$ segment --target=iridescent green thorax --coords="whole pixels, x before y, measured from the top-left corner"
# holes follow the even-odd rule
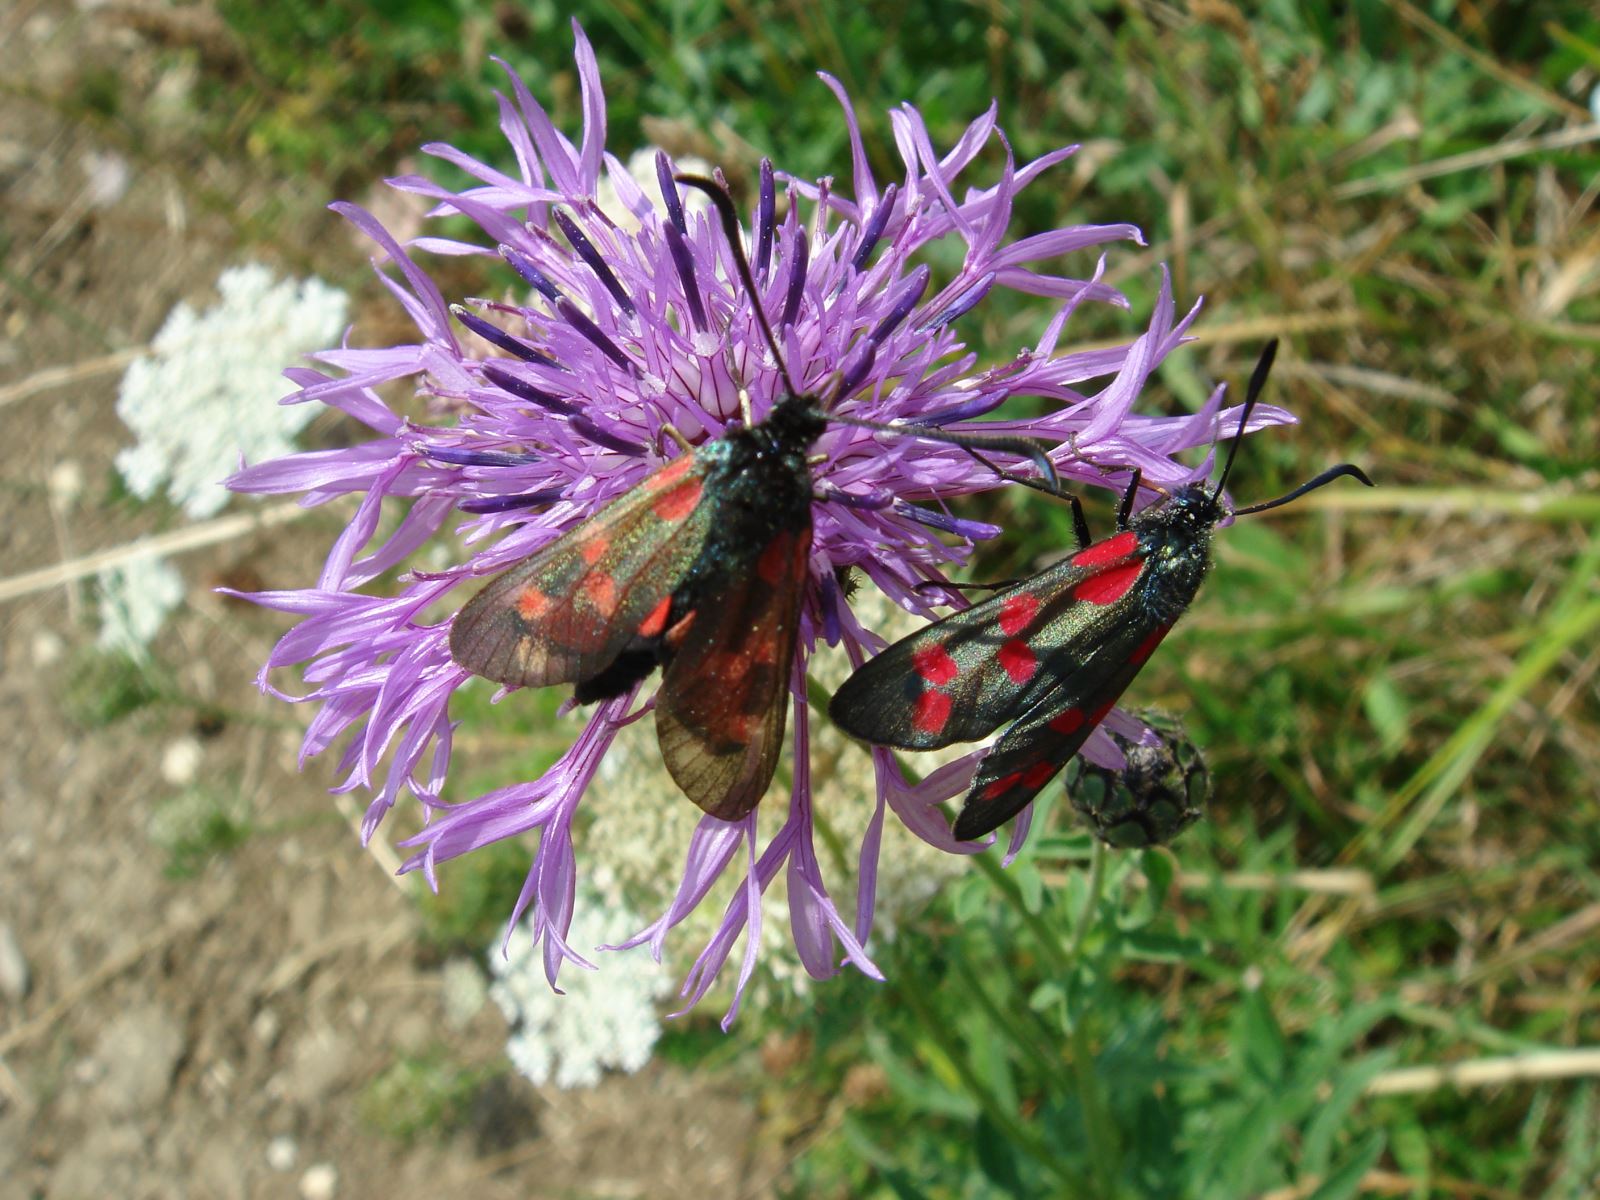
[[[744,572],[780,533],[802,533],[809,539],[811,526],[812,480],[806,459],[811,446],[827,427],[813,396],[785,396],[777,401],[765,419],[747,428],[735,429],[697,448],[694,452],[708,467],[706,501],[714,509],[707,541],[679,592],[679,607],[685,611],[697,604],[707,589],[715,593],[730,572]]]
[[[1073,806],[1102,841],[1120,849],[1169,844],[1177,835],[1201,817],[1210,793],[1209,773],[1199,749],[1187,738],[1181,720],[1164,714],[1147,712],[1138,714],[1159,738],[1157,745],[1138,744],[1114,732],[1107,731],[1126,759],[1126,768],[1120,771],[1094,765],[1080,756],[1068,764],[1064,783]]]
[[[1168,498],[1143,510],[1130,522],[1147,566],[1140,581],[1139,598],[1162,623],[1174,622],[1192,602],[1209,568],[1211,536],[1224,510],[1203,484],[1188,484]]]

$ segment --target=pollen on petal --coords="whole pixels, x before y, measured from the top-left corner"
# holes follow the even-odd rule
[[[1131,530],[1126,530],[1111,537],[1090,545],[1072,558],[1073,565],[1087,568],[1106,565],[1125,559],[1134,552],[1137,544],[1137,535]]]
[[[958,677],[959,668],[943,646],[938,643],[918,650],[913,653],[913,666],[917,674],[928,683],[936,687],[945,685]]]
[[[998,654],[998,661],[1013,683],[1020,685],[1027,682],[1037,670],[1037,659],[1031,648],[1024,642],[1019,639],[1013,639],[1002,646]]]
[[[1023,592],[1007,597],[1002,603],[999,618],[999,624],[1003,634],[1008,637],[1014,637],[1031,623],[1039,608],[1039,599],[1030,593]]]
[[[1074,590],[1074,598],[1083,602],[1098,605],[1109,605],[1121,599],[1131,588],[1142,572],[1144,565],[1140,560],[1111,568],[1084,580]]]
[[[940,733],[948,722],[953,702],[949,695],[935,690],[929,690],[923,692],[915,701],[913,715],[913,726],[917,732],[931,735]]]

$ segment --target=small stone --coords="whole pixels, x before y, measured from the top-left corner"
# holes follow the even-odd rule
[[[299,1193],[303,1200],[332,1200],[336,1193],[337,1185],[337,1169],[332,1163],[318,1163],[307,1169],[301,1178],[299,1184]]]
[[[294,1165],[299,1151],[294,1139],[286,1135],[280,1135],[269,1140],[266,1152],[266,1161],[269,1168],[276,1172],[288,1172]]]
[[[148,1113],[166,1094],[184,1046],[183,1032],[177,1020],[163,1007],[151,1004],[132,1009],[115,1018],[106,1028],[99,1041],[94,1057],[105,1069],[99,1084],[99,1101],[110,1112],[129,1115]]]
[[[0,921],[0,996],[14,1004],[26,998],[30,985],[30,976],[28,966],[20,945],[10,925]]]
[[[50,471],[47,477],[47,490],[52,502],[61,507],[67,507],[81,495],[84,485],[84,475],[81,467],[75,460],[64,460],[57,463]]]
[[[275,1010],[268,1008],[262,1008],[251,1021],[252,1033],[263,1046],[269,1048],[274,1045],[281,1030],[281,1020]]]
[[[162,779],[175,786],[185,786],[193,782],[197,774],[203,758],[203,749],[196,738],[186,736],[169,743],[163,752],[160,767]]]
[[[309,1106],[320,1102],[343,1081],[349,1069],[351,1054],[349,1046],[331,1028],[323,1027],[309,1032],[294,1044],[288,1065],[282,1077],[283,1094],[292,1101]]]
[[[35,634],[31,641],[31,653],[34,665],[38,667],[48,667],[61,660],[65,652],[65,641],[57,634],[47,629]]]

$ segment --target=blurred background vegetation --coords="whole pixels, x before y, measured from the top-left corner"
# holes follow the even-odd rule
[[[849,174],[844,127],[815,70],[834,73],[852,94],[879,177],[896,175],[886,109],[911,102],[944,146],[993,98],[1019,161],[1073,140],[1085,150],[1023,196],[1014,232],[1088,221],[1134,221],[1151,246],[1113,252],[1110,278],[1147,314],[1163,261],[1171,264],[1180,306],[1204,294],[1199,347],[1173,358],[1154,403],[1196,406],[1213,379],[1241,379],[1265,337],[1283,338],[1274,394],[1303,424],[1250,443],[1234,480],[1241,498],[1264,499],[1340,459],[1363,463],[1379,489],[1335,488],[1223,532],[1214,579],[1137,684],[1138,699],[1183,712],[1216,783],[1210,817],[1167,851],[1112,855],[1090,882],[1088,842],[1060,802],[1014,867],[985,855],[881,952],[888,986],[850,976],[750,1008],[727,1038],[707,1015],[674,1025],[658,1054],[731,1070],[757,1091],[787,1160],[770,1186],[792,1196],[1585,1197],[1600,1187],[1600,1095],[1572,1052],[1600,1044],[1600,465],[1595,350],[1600,343],[1600,173],[1593,94],[1600,79],[1600,18],[1590,4],[1122,2],[864,4],[461,0],[220,2],[220,20],[171,47],[199,65],[196,146],[250,156],[303,190],[358,199],[430,141],[506,163],[492,99],[503,57],[568,130],[579,114],[568,19],[581,20],[601,60],[615,153],[650,144],[716,161],[741,186],[762,154],[796,175]],[[359,251],[302,236],[266,201],[228,213],[241,243],[386,305]],[[1032,495],[994,501],[1010,535],[982,563],[984,577],[1008,577],[1054,559],[1069,536],[1065,512]],[[479,887],[457,870],[437,927],[481,946],[522,880],[515,865],[484,863]],[[1036,335],[1045,311],[1017,301],[968,319],[978,348],[1002,356]],[[88,76],[75,104],[140,150],[113,79]],[[451,1087],[433,1080],[441,1102],[403,1132],[422,1138],[449,1122]],[[1074,319],[1077,335],[1114,337],[1129,327],[1112,312]],[[482,291],[470,265],[440,268],[447,297]],[[1536,1066],[1571,1078],[1523,1079]]]

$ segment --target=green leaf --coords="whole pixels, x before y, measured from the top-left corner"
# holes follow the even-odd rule
[[[1177,963],[1204,957],[1209,953],[1209,942],[1203,938],[1151,932],[1144,930],[1122,932],[1116,943],[1119,950],[1127,957],[1143,961]]]
[[[1309,1171],[1320,1174],[1326,1171],[1331,1160],[1335,1141],[1344,1123],[1355,1106],[1362,1101],[1368,1083],[1395,1061],[1394,1052],[1383,1052],[1368,1056],[1357,1063],[1336,1073],[1331,1093],[1320,1103],[1305,1130],[1301,1161]]]
[[[1366,1136],[1343,1166],[1325,1179],[1307,1200],[1348,1200],[1357,1194],[1363,1179],[1385,1149],[1386,1139],[1384,1132],[1375,1130]]]
[[[1246,1066],[1263,1081],[1274,1082],[1284,1077],[1287,1055],[1287,1047],[1279,1024],[1270,1005],[1260,988],[1243,992],[1238,1003],[1234,1021],[1234,1042],[1243,1052]]]
[[[1362,703],[1368,719],[1380,737],[1379,753],[1386,758],[1391,757],[1405,742],[1410,725],[1410,708],[1405,698],[1396,687],[1388,674],[1377,674],[1369,681],[1362,695]]]
[[[1001,1194],[1007,1196],[1023,1196],[1025,1191],[1015,1151],[1001,1131],[986,1119],[980,1118],[973,1133],[974,1147],[980,1168],[988,1179],[999,1188]]]

